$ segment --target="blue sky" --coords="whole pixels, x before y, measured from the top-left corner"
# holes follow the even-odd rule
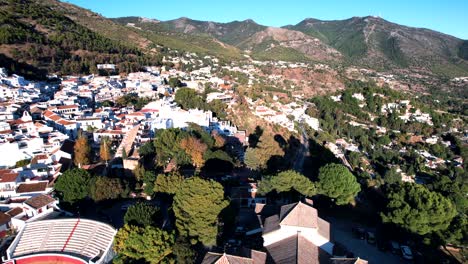
[[[314,18],[326,20],[343,19],[357,16],[378,15],[389,21],[409,26],[429,28],[464,39],[468,39],[468,0],[462,0],[285,0],[169,0],[62,0],[90,9],[107,17],[136,16],[167,20],[183,17],[187,17],[198,20],[206,20],[220,22],[229,22],[235,20],[242,20],[250,18],[261,24],[271,26],[280,26],[297,23],[306,18]]]

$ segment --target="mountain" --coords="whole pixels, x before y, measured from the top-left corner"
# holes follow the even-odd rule
[[[112,21],[133,29],[137,31],[141,35],[145,36],[155,44],[182,51],[196,52],[202,55],[212,55],[229,60],[242,58],[241,51],[228,43],[215,37],[203,31],[205,24],[207,25],[213,22],[204,22],[192,20],[185,18],[163,22],[157,20],[139,17],[123,17],[111,19]]]
[[[449,76],[468,76],[468,41],[427,29],[407,27],[390,22],[378,17],[355,17],[343,20],[325,21],[314,19],[306,19],[297,24],[278,28],[260,25],[251,20],[237,21],[222,23],[181,18],[167,21],[137,17],[128,17],[109,19],[81,7],[55,0],[24,0],[18,1],[0,0],[0,67],[7,67],[11,71],[27,76],[43,77],[48,73],[58,73],[63,74],[96,72],[96,63],[116,63],[123,72],[136,70],[143,64],[159,64],[163,55],[172,50],[195,52],[202,56],[213,55],[225,61],[243,60],[245,53],[258,60],[279,60],[295,62],[322,62],[338,65],[353,65],[382,71],[411,72]]]
[[[282,28],[268,27],[254,34],[237,45],[238,47],[251,52],[254,58],[266,60],[304,61],[312,60],[317,61],[334,61],[342,59],[341,53],[327,45],[317,38],[309,36],[301,32]]]
[[[367,17],[354,17],[346,20],[324,21],[313,19],[306,19],[295,25],[284,27],[291,30],[296,30],[308,35],[319,39],[342,53],[349,63],[380,69],[405,69],[410,68],[418,71],[449,75],[466,75],[468,71],[468,46],[467,41],[428,29],[408,27],[390,22],[378,17],[369,16]]]
[[[11,72],[21,74],[29,78],[44,78],[47,73],[59,73],[64,74],[97,72],[96,63],[117,63],[122,71],[133,71],[138,69],[141,64],[146,64],[157,59],[144,55],[140,48],[135,45],[136,41],[130,41],[125,37],[111,37],[85,26],[68,16],[73,10],[65,12],[61,2],[50,0],[41,1],[35,0],[9,1],[0,0],[0,67],[5,67]],[[103,23],[103,18],[95,15],[94,25]],[[125,28],[115,24],[114,30],[121,30],[126,33]]]
[[[168,50],[173,49],[184,51],[196,52],[202,55],[215,55],[228,60],[241,59],[241,52],[237,49],[210,37],[170,32],[159,32],[145,31],[138,28],[125,26],[90,11],[71,4],[53,0],[24,0],[18,1],[0,0],[0,67],[4,67],[12,73],[16,73],[32,79],[43,79],[48,74],[57,73],[62,75],[79,73],[86,74],[98,72],[95,64],[104,63],[112,63],[117,64],[120,72],[136,71],[143,65],[160,64],[162,57]]]
[[[199,21],[183,17],[178,19],[166,21],[155,21],[150,19],[137,17],[122,17],[113,20],[121,24],[154,32],[160,35],[163,33],[168,34],[175,33],[192,36],[207,37],[215,39],[232,47],[249,52],[255,59],[268,60],[305,61],[315,60],[318,61],[333,61],[339,59],[341,56],[339,52],[323,43],[318,39],[297,31],[260,25],[251,20],[237,21],[226,23],[220,23],[208,21]]]
[[[319,61],[360,66],[385,71],[391,70],[404,71],[410,70],[418,73],[454,76],[460,76],[468,74],[468,41],[427,29],[409,27],[393,23],[378,17],[369,16],[365,17],[355,17],[343,20],[325,21],[308,18],[295,25],[291,25],[277,28],[260,25],[251,20],[237,21],[226,23],[193,20],[185,17],[167,21],[158,21],[136,17],[118,18],[113,20],[124,25],[131,26],[158,34],[177,35],[182,42],[189,36],[203,37],[217,40],[238,53],[243,51],[249,53],[254,59],[267,60],[306,61]]]

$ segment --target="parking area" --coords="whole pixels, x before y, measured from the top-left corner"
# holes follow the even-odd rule
[[[407,263],[402,257],[393,254],[389,252],[384,252],[379,250],[375,244],[369,244],[366,240],[362,240],[355,237],[351,229],[350,223],[338,219],[332,218],[325,219],[330,222],[331,226],[332,234],[332,240],[336,241],[345,246],[349,251],[353,252],[355,256],[369,261],[370,264],[376,263],[381,264],[388,264]]]

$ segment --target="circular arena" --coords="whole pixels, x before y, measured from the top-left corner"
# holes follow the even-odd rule
[[[109,225],[93,220],[72,218],[74,219],[67,219],[47,220],[28,223],[22,228],[6,252],[7,258],[3,263],[14,264],[72,264],[95,263],[97,264],[110,262],[114,256],[112,249],[113,240],[117,231]]]

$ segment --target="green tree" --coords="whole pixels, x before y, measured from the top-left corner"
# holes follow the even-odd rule
[[[275,190],[278,193],[284,192],[288,192],[294,190],[302,194],[302,195],[310,197],[316,194],[316,188],[313,182],[303,175],[299,173],[292,170],[281,172],[275,175],[266,177],[259,182],[259,187],[258,192],[263,195]]]
[[[154,191],[154,185],[156,178],[156,176],[154,172],[152,171],[145,171],[143,175],[144,191],[147,195],[153,195]]]
[[[359,167],[360,165],[360,159],[361,157],[359,153],[357,152],[350,152],[348,156],[348,160],[353,169]]]
[[[248,148],[245,154],[244,162],[249,169],[256,170],[262,170],[267,168],[268,162],[271,158],[275,156],[280,157],[284,156],[284,151],[274,139],[271,135],[262,134],[258,143],[255,148]]]
[[[190,242],[187,238],[179,236],[177,239],[175,244],[173,248],[173,253],[175,256],[175,262],[178,263],[191,264],[195,263],[196,259],[197,259],[197,255],[196,251],[192,248],[192,246]]]
[[[93,200],[96,201],[115,199],[119,198],[124,193],[124,189],[121,182],[119,178],[110,178],[102,176],[98,176],[93,178],[90,185],[90,195]]]
[[[154,226],[158,216],[159,208],[146,203],[139,202],[129,207],[125,214],[124,219],[125,224],[139,226],[143,227],[152,225]]]
[[[381,213],[383,222],[395,224],[412,232],[420,235],[424,235],[436,231],[444,230],[449,226],[450,222],[457,213],[455,207],[451,201],[438,193],[430,191],[422,185],[407,183],[400,185],[391,185],[387,193],[387,199],[388,201],[385,212]]]
[[[188,133],[179,129],[172,128],[170,129],[162,129],[157,131],[154,141],[154,144],[157,155],[157,164],[160,166],[164,166],[168,161],[172,159],[176,159],[177,164],[181,165],[186,164],[190,164],[191,160],[190,158],[182,148],[180,145],[181,140],[189,135]]]
[[[218,214],[228,205],[228,201],[224,199],[224,194],[223,187],[218,183],[212,180],[206,180],[196,177],[184,181],[174,197],[173,208],[176,219],[176,226],[180,234],[191,239],[191,243],[194,244],[198,241],[207,246],[211,246],[216,243]]]
[[[149,141],[142,145],[140,147],[138,150],[139,155],[142,156],[150,156],[156,153],[155,152],[155,151],[153,143]]]
[[[143,260],[148,263],[154,264],[161,263],[169,263],[172,259],[173,248],[175,241],[175,236],[173,232],[168,232],[152,226],[141,227],[125,224],[117,233],[115,237],[114,248],[115,252],[119,255],[119,260],[123,263],[130,263],[133,261],[139,261]]]
[[[340,164],[327,164],[319,169],[318,181],[318,189],[319,193],[325,195],[334,200],[337,205],[342,205],[354,202],[354,197],[358,194],[360,190],[360,186],[355,177],[346,167]]]
[[[246,151],[244,157],[244,162],[247,167],[248,168],[252,170],[260,170],[264,165],[262,161],[258,158],[259,156],[259,154],[257,154],[256,148],[254,148],[248,147]]]
[[[195,90],[188,88],[180,88],[176,91],[174,99],[183,109],[191,109],[195,108],[204,109],[205,107],[205,103],[204,103],[202,98]]]
[[[442,231],[438,231],[437,234],[442,241],[444,245],[450,243],[457,245],[466,245],[468,242],[468,221],[466,215],[460,214],[453,218],[448,228]]]
[[[392,167],[386,171],[384,175],[384,179],[387,184],[401,183],[402,182],[402,178],[401,173],[397,172],[397,167]]]
[[[154,192],[160,193],[164,193],[168,194],[173,195],[178,191],[184,181],[184,177],[178,173],[173,173],[168,175],[160,174],[157,177],[154,186]]]
[[[22,159],[24,160],[20,160],[15,163],[15,168],[18,168],[23,167],[29,165],[31,160],[29,159]]]
[[[180,87],[182,86],[182,82],[177,78],[170,78],[168,82],[169,86],[173,88]]]
[[[69,170],[65,171],[62,175],[58,177],[57,181],[54,186],[55,190],[59,192],[62,197],[64,201],[72,204],[82,199],[83,199],[89,195],[89,184],[91,179],[91,175],[85,170],[76,168]]]

